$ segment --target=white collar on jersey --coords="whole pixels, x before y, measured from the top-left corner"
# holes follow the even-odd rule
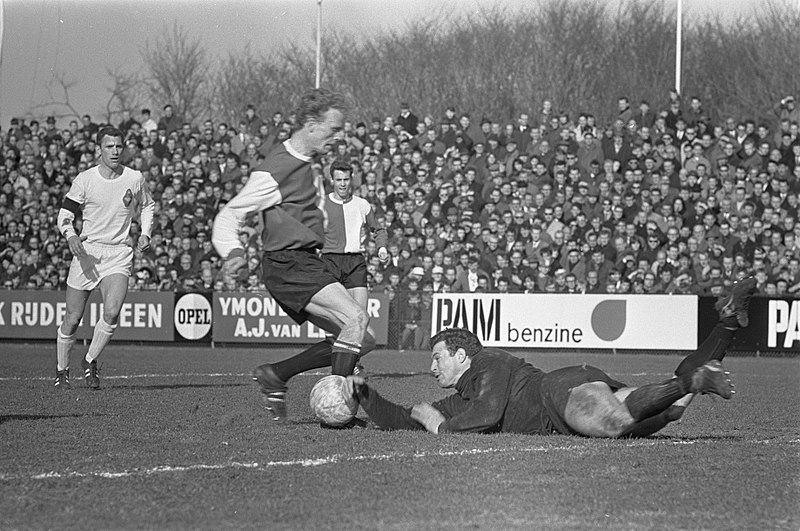
[[[305,162],[312,162],[313,158],[306,156],[302,154],[293,147],[290,142],[290,139],[288,139],[282,143],[289,154]]]
[[[346,200],[341,200],[337,195],[335,192],[331,192],[328,194],[328,198],[333,202],[337,204],[343,204],[351,202],[353,199],[353,194]]]

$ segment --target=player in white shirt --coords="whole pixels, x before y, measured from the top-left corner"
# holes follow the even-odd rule
[[[321,252],[327,268],[332,272],[362,307],[366,307],[368,299],[367,278],[363,232],[368,229],[378,248],[378,258],[383,263],[388,263],[389,255],[386,248],[387,240],[387,230],[377,222],[372,207],[368,201],[353,194],[351,182],[352,176],[352,169],[349,164],[342,162],[334,162],[329,171],[333,189],[324,205],[327,219],[325,234],[325,242]]]
[[[57,374],[55,384],[57,388],[69,388],[69,356],[75,341],[75,335],[91,291],[99,286],[103,301],[103,314],[94,329],[92,341],[86,355],[81,362],[86,385],[95,389],[99,388],[97,359],[109,341],[117,325],[120,311],[126,297],[134,253],[130,236],[131,221],[139,213],[141,230],[137,248],[142,251],[149,248],[154,206],[146,181],[142,173],[122,165],[120,161],[124,148],[122,132],[118,128],[106,127],[100,129],[96,135],[100,161],[97,165],[79,174],[72,182],[58,215],[58,228],[67,240],[69,248],[73,256],[67,281],[66,298],[66,313],[57,333]],[[78,211],[82,211],[83,219],[81,234],[77,234],[73,224]]]

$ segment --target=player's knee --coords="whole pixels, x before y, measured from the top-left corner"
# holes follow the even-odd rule
[[[104,310],[103,315],[103,321],[108,324],[113,326],[117,325],[119,317],[119,312],[109,311]]]
[[[79,325],[80,320],[80,316],[73,316],[66,313],[62,322],[60,330],[63,335],[70,336],[76,332]]]
[[[62,333],[69,335],[75,332],[79,325],[82,318],[82,313],[75,312],[71,312],[67,311],[64,315],[61,328]]]
[[[351,325],[358,328],[358,329],[362,334],[366,335],[367,328],[369,324],[369,318],[365,311],[361,308],[357,308],[349,318]]]
[[[370,332],[366,332],[361,343],[361,355],[365,354],[369,352],[375,348],[376,344],[375,339]]]

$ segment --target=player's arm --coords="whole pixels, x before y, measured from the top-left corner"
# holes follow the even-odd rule
[[[142,176],[140,191],[140,203],[141,207],[140,218],[141,234],[137,246],[140,251],[149,249],[154,215],[155,203],[150,193],[148,184]]]
[[[86,252],[83,246],[81,237],[77,235],[73,224],[76,217],[82,206],[84,196],[82,182],[81,178],[76,178],[73,183],[69,191],[65,196],[58,214],[57,223],[59,232],[63,235],[66,240],[71,253],[75,256],[81,258],[85,256]]]
[[[383,224],[378,222],[375,216],[371,205],[369,205],[368,210],[365,216],[365,222],[371,233],[374,241],[378,250],[378,258],[383,263],[387,263],[390,257],[386,247],[388,239],[387,231]]]
[[[212,234],[212,242],[218,254],[225,259],[230,258],[232,253],[244,255],[244,251],[239,240],[239,233],[244,225],[248,214],[264,210],[281,203],[282,199],[278,184],[269,172],[261,171],[254,171],[250,176],[246,184],[239,193],[224,206],[214,220]]]
[[[398,405],[380,396],[378,392],[367,385],[363,378],[355,376],[348,376],[347,382],[362,407],[373,422],[383,430],[425,430],[424,426],[412,418],[411,408]]]
[[[223,207],[214,220],[212,232],[212,243],[216,251],[225,261],[223,268],[223,277],[227,280],[233,278],[245,264],[245,252],[239,240],[239,234],[244,226],[248,214],[264,210],[282,203],[282,198],[278,183],[269,172],[261,171],[254,171],[250,176],[247,182],[240,192]]]

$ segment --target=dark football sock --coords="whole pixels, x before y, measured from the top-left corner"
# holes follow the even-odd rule
[[[360,345],[337,340],[333,345],[331,359],[331,374],[336,375],[347,376],[352,374],[359,358],[359,353],[361,349]]]
[[[692,374],[688,373],[659,384],[652,384],[643,386],[635,390],[628,395],[624,402],[634,420],[638,422],[661,413],[668,409],[673,403],[690,392]]]
[[[623,433],[620,437],[645,437],[653,434],[659,431],[671,422],[678,420],[681,418],[686,408],[683,406],[672,405],[663,412],[653,416],[646,418],[641,421],[634,424]]]
[[[728,327],[725,323],[719,322],[697,350],[686,356],[675,370],[675,374],[679,376],[684,374],[688,374],[710,361],[723,359],[737,329],[738,325],[733,328]]]
[[[331,354],[333,346],[332,341],[326,340],[315,344],[294,356],[276,363],[272,366],[274,371],[279,378],[285,382],[295,375],[308,370],[330,366],[331,362]]]

